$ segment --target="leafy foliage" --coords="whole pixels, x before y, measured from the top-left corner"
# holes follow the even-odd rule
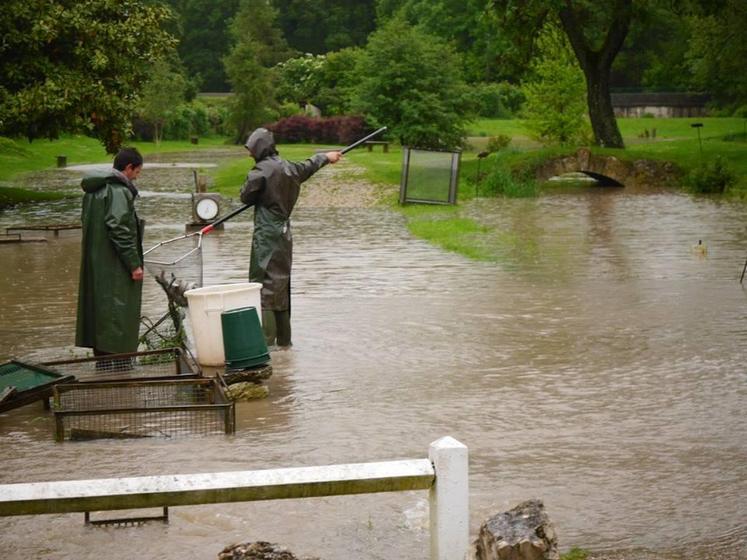
[[[394,17],[402,17],[412,25],[419,26],[425,31],[451,43],[463,58],[466,79],[471,82],[494,81],[519,78],[521,74],[521,67],[506,64],[506,60],[501,54],[514,47],[502,34],[496,33],[492,15],[488,9],[491,0],[464,0],[458,2],[451,0],[380,0],[377,4],[377,14],[380,22],[385,22]]]
[[[348,47],[359,46],[365,44],[367,37],[373,30],[375,21],[374,12],[375,0],[274,0],[273,4],[279,13],[279,23],[289,44],[295,49],[304,53],[320,54]]]
[[[557,143],[563,145],[582,141],[588,137],[584,76],[579,67],[564,34],[555,25],[547,24],[538,38],[537,44],[539,53],[530,66],[531,77],[524,83],[523,90],[526,100],[524,111],[528,127],[540,141],[547,143]]]
[[[270,69],[290,53],[279,29],[275,26],[276,12],[265,0],[242,0],[241,6],[231,26],[231,33],[234,40],[234,45],[229,53],[223,60],[227,75],[235,93],[230,102],[230,118],[234,128],[234,140],[239,143],[244,141],[252,129],[269,120],[275,100]]]
[[[461,145],[464,135],[464,125],[468,117],[468,99],[466,87],[462,79],[460,59],[452,49],[440,39],[411,26],[399,17],[390,21],[372,35],[358,66],[359,81],[353,108],[367,116],[374,125],[387,125],[390,131],[401,143],[424,148],[452,148]]]
[[[158,59],[151,67],[150,76],[143,89],[140,104],[140,114],[147,121],[153,124],[154,130],[154,141],[159,145],[163,135],[163,129],[169,110],[176,104],[184,100],[185,93],[187,86],[187,79],[181,72],[173,68],[171,64],[165,59]]]
[[[300,104],[308,102],[314,102],[320,89],[321,71],[326,66],[326,55],[313,55],[308,53],[303,56],[290,59],[280,63],[274,67],[273,71],[276,77],[277,88],[276,93],[279,100],[290,101]]]
[[[472,84],[470,88],[470,95],[473,105],[478,116],[490,118],[510,118],[515,115],[519,111],[525,100],[524,95],[520,88],[507,82],[501,82],[499,83],[482,83]]]
[[[327,143],[348,144],[365,135],[368,128],[362,117],[345,117],[315,118],[299,115],[282,119],[266,127],[273,132],[276,140],[280,142],[295,143],[301,142],[308,143]]]
[[[147,76],[148,67],[141,61],[157,59],[175,43],[164,28],[171,15],[167,8],[138,0],[89,0],[85,2],[70,0],[29,1],[23,0],[7,0],[0,11],[0,34],[3,38],[0,49],[0,134],[12,136],[23,135],[31,139],[42,137],[55,138],[65,132],[87,130],[101,140],[108,152],[114,153],[126,137],[139,90]]]
[[[709,91],[723,104],[730,104],[734,106],[747,103],[747,73],[744,68],[747,57],[747,43],[744,39],[744,34],[747,27],[747,4],[742,0],[724,0],[720,9],[689,18],[690,40],[686,61],[693,74],[693,85],[699,89]]]
[[[178,52],[190,76],[197,79],[203,91],[218,92],[229,91],[228,80],[223,66],[218,62],[230,51],[231,43],[229,23],[238,11],[240,0],[165,0],[178,15],[177,34],[179,38]]]
[[[716,156],[714,159],[700,165],[692,170],[686,179],[687,184],[692,192],[704,194],[715,193],[723,193],[736,183],[737,177],[733,170],[729,167],[726,161],[720,156]]]

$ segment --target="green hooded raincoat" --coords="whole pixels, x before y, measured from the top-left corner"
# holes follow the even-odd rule
[[[85,177],[81,184],[85,193],[82,205],[82,246],[76,336],[76,345],[111,353],[137,352],[141,305],[142,281],[134,281],[131,277],[132,271],[143,265],[142,235],[142,223],[135,212],[134,201],[138,191],[130,181],[120,173],[111,171],[104,175]]]
[[[253,235],[249,277],[250,281],[262,283],[261,302],[263,310],[289,311],[292,256],[292,239],[290,216],[299,196],[301,184],[330,161],[325,154],[318,154],[302,162],[291,162],[283,160],[278,156],[272,133],[261,128],[251,134],[246,145],[257,163],[249,173],[241,190],[240,199],[246,204],[255,206]]]

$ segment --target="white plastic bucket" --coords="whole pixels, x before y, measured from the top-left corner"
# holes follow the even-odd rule
[[[188,310],[190,322],[193,331],[197,361],[203,366],[223,366],[225,362],[221,316],[221,312],[246,307],[256,307],[261,322],[261,283],[242,283],[221,285],[205,287],[186,291],[185,295],[188,301]]]

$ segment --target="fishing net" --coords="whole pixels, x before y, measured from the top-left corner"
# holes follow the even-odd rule
[[[145,252],[144,259],[145,267],[149,274],[153,275],[162,287],[168,286],[173,290],[180,288],[182,293],[188,289],[202,287],[203,279],[202,234],[192,234],[178,237],[158,244]]]
[[[185,346],[186,340],[183,322],[185,314],[184,310],[188,305],[185,292],[191,289],[202,287],[203,277],[202,234],[186,235],[162,242],[145,252],[144,261],[146,270],[164,290],[168,300],[168,310],[162,317],[155,321],[147,317],[140,318],[144,331],[138,342],[150,350],[164,348]]]

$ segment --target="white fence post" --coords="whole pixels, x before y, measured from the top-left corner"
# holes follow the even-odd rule
[[[430,491],[431,560],[463,560],[469,551],[469,517],[468,450],[466,446],[451,437],[443,437],[430,444],[429,457],[435,468],[436,480]]]

